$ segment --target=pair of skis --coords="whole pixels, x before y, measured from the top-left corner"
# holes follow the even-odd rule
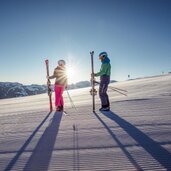
[[[90,52],[91,58],[91,67],[92,71],[91,76],[91,83],[92,89],[91,87],[90,93],[92,96],[92,108],[94,113],[95,109],[95,95],[97,94],[97,90],[95,88],[95,84],[94,69],[94,51],[92,51]]]
[[[47,78],[47,84],[48,92],[49,100],[50,112],[54,111],[53,110],[52,101],[52,92],[50,79],[48,78],[49,76],[49,61],[47,58],[45,61],[46,66]]]

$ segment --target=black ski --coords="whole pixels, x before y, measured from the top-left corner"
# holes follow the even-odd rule
[[[53,111],[52,100],[52,92],[50,79],[47,79],[47,83],[48,91],[49,101],[50,111]],[[47,74],[48,78],[49,76],[49,63],[48,59],[46,60],[45,61]]]
[[[91,77],[91,82],[92,90],[91,88],[90,92],[92,96],[92,101],[93,113],[95,110],[95,96],[97,93],[96,88],[95,90],[95,85],[94,70],[94,59],[93,54],[94,56],[94,51],[92,51],[91,53],[90,51],[91,59],[91,66],[92,70],[91,74],[92,72]]]

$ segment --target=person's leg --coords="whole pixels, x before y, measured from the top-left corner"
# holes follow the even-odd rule
[[[65,87],[63,86],[61,86],[61,93],[60,91],[61,95],[60,104],[60,108],[63,112],[64,108],[64,105],[63,94]]]
[[[99,94],[102,106],[102,108],[109,107],[109,99],[107,93],[108,84],[105,84],[101,83],[99,89]]]
[[[59,105],[60,100],[59,95],[59,87],[56,85],[54,85],[55,97],[55,103],[56,109]]]
[[[60,108],[61,105],[63,105],[63,100],[62,95],[63,91],[63,87],[59,86],[60,85],[55,85],[55,105],[57,109]]]
[[[110,76],[102,76],[101,75],[100,80],[99,95],[101,100],[102,108],[99,110],[106,108],[104,109],[109,110],[110,109],[110,105],[108,95],[107,93],[108,85],[110,82]]]
[[[110,109],[110,104],[108,94],[107,95],[108,84],[107,86],[106,93],[105,94],[107,103],[106,107],[109,107]]]

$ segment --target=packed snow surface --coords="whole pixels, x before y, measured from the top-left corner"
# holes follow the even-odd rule
[[[66,92],[64,93],[65,105],[65,109],[69,115],[65,115],[59,112],[49,112],[49,103],[47,94],[0,100],[0,170],[13,170],[17,171],[22,170],[38,171],[57,170],[88,170],[92,171],[97,170],[152,170],[171,170],[171,78],[171,74],[133,80],[109,84],[111,86],[127,90],[127,96],[118,93],[109,88],[108,92],[111,104],[111,111],[102,113],[98,111],[100,104],[98,94],[96,97],[96,112],[92,113],[92,98],[89,93],[90,88],[79,89],[69,91],[71,97],[77,109],[72,107]]]

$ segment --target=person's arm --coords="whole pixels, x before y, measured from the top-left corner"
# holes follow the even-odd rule
[[[106,64],[102,64],[101,68],[99,72],[94,74],[95,77],[101,76],[106,74],[107,68],[108,70],[108,65]]]
[[[53,79],[56,78],[55,74],[56,76],[55,71],[54,69],[54,72],[52,76],[49,76],[49,79]]]

